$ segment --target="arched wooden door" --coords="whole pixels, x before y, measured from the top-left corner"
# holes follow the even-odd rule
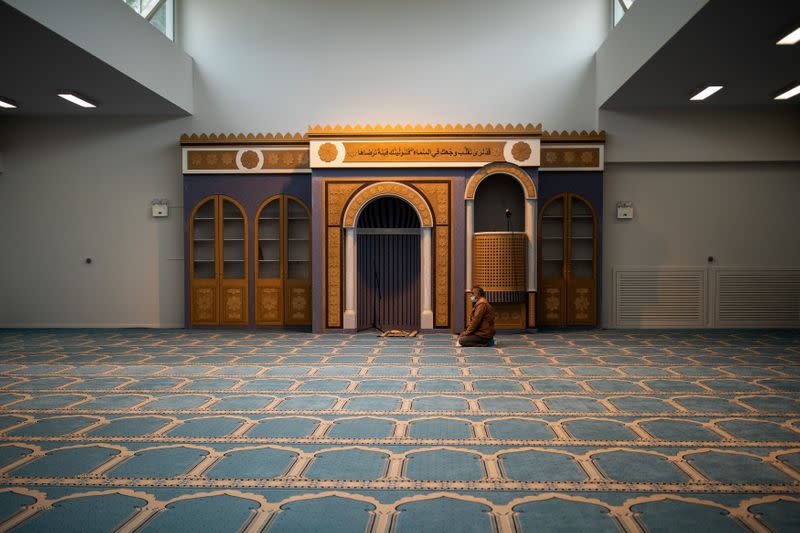
[[[248,321],[248,295],[247,220],[242,206],[232,198],[221,195],[215,195],[204,199],[194,208],[190,217],[189,237],[190,241],[190,322],[194,325],[246,325]]]
[[[260,207],[256,215],[255,248],[255,320],[257,325],[285,325],[306,326],[311,324],[311,241],[310,210],[299,198],[287,195],[277,195],[267,199]]]
[[[539,216],[538,232],[539,255],[539,325],[546,326],[596,325],[597,320],[597,217],[589,201],[576,193],[562,193],[548,200],[543,206]]]

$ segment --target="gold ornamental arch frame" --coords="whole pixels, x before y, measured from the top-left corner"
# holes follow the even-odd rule
[[[430,207],[425,199],[418,191],[403,183],[386,181],[372,184],[358,191],[345,208],[342,226],[344,228],[355,228],[359,215],[365,206],[375,199],[383,197],[395,197],[406,201],[414,208],[420,219],[421,227],[430,229],[434,224],[434,218]]]
[[[490,163],[477,171],[470,177],[467,183],[465,193],[465,200],[474,200],[477,189],[481,182],[488,177],[497,174],[504,174],[512,176],[519,182],[523,189],[526,200],[533,200],[537,199],[537,191],[533,180],[529,174],[522,168],[516,165],[509,163]]]
[[[434,218],[433,213],[426,199],[416,190],[405,183],[388,181],[382,181],[367,186],[360,190],[352,197],[343,211],[342,224],[345,234],[344,258],[345,274],[345,307],[343,315],[343,325],[345,329],[355,330],[357,326],[357,296],[358,292],[356,227],[359,216],[364,207],[375,199],[386,197],[393,197],[401,199],[409,203],[418,215],[421,224],[420,233],[420,329],[431,330],[434,326],[434,317],[432,307],[432,286],[431,282],[433,269],[432,254],[432,230],[434,226]]]
[[[535,305],[537,274],[536,240],[537,192],[536,186],[530,175],[523,168],[511,163],[497,162],[488,164],[474,173],[467,182],[465,190],[466,240],[465,244],[466,268],[466,292],[470,293],[473,282],[473,268],[474,210],[475,194],[481,182],[491,176],[499,174],[509,175],[516,179],[521,186],[525,204],[524,222],[527,243],[526,266],[527,273],[526,282],[528,295],[526,323],[527,327],[535,327]]]

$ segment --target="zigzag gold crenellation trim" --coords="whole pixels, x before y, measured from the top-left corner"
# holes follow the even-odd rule
[[[364,125],[319,125],[309,126],[307,134],[309,137],[346,136],[417,135],[476,136],[507,136],[511,135],[540,136],[542,132],[541,124],[496,124],[486,123],[488,124],[457,124],[453,125],[449,124],[428,124]]]
[[[209,134],[203,133],[181,134],[180,141],[180,145],[204,145],[235,144],[239,145],[244,144],[308,144],[308,138],[304,134],[287,132],[288,133],[261,133],[217,134],[213,133]]]
[[[560,132],[556,130],[544,131],[542,134],[542,142],[606,142],[606,132],[603,130],[598,131],[592,130],[588,132],[585,130],[578,132],[574,130],[570,131],[564,130]]]

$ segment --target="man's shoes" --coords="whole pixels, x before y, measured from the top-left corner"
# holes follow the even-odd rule
[[[487,347],[491,347],[495,346],[495,342],[494,338],[491,338],[487,343],[485,346]]]

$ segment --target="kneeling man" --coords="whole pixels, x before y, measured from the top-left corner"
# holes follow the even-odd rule
[[[473,306],[469,326],[459,335],[458,345],[468,347],[481,346],[490,346],[494,345],[495,326],[495,313],[485,296],[485,291],[480,287],[473,287],[471,299]]]

